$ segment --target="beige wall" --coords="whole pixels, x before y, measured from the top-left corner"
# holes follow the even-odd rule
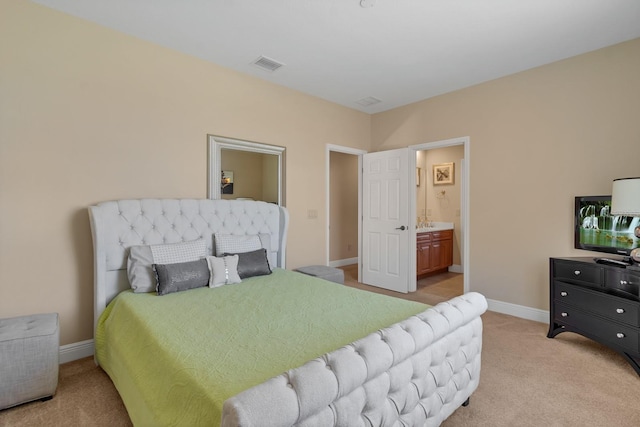
[[[376,151],[464,136],[470,136],[470,207],[470,260],[470,287],[492,299],[539,309],[548,309],[548,258],[556,256],[591,256],[591,253],[573,249],[573,199],[575,195],[610,194],[612,180],[617,177],[638,176],[640,147],[640,38],[635,40],[375,115],[372,122],[372,142]]]
[[[278,156],[271,154],[262,154],[262,170],[263,176],[262,196],[264,201],[276,203],[278,202]]]
[[[145,197],[207,197],[207,134],[222,135],[286,147],[287,169],[287,205],[291,215],[287,264],[289,268],[325,262],[325,161],[326,142],[362,149],[369,149],[371,119],[368,115],[247,76],[31,3],[13,0],[0,0],[0,235],[0,317],[42,312],[60,312],[62,345],[92,338],[93,288],[92,242],[86,206],[104,200]],[[318,210],[318,219],[307,219],[308,209]]]
[[[427,179],[426,158],[427,150],[416,151],[416,166],[418,169],[415,174],[419,174],[419,184],[416,184],[416,221],[420,223],[420,219],[426,217],[426,199]]]
[[[358,156],[339,152],[331,151],[330,156],[330,245],[329,260],[334,261],[358,257]]]

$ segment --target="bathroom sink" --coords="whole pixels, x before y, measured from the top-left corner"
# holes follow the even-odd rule
[[[453,223],[443,222],[435,222],[430,226],[417,228],[416,231],[417,233],[426,232],[430,232],[448,230],[453,230],[454,228]]]

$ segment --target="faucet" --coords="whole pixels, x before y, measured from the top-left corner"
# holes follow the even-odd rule
[[[416,228],[432,228],[433,226],[433,221],[429,220],[429,218],[425,216],[426,217],[418,217],[417,220]]]

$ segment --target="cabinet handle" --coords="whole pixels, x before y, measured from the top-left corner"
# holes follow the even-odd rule
[[[625,334],[624,333],[620,333],[620,332],[616,334],[616,337],[620,339],[624,338],[625,336]]]
[[[623,285],[628,285],[629,282],[625,280],[620,280],[620,284]]]
[[[580,275],[581,273],[581,271],[579,270],[575,270],[574,273],[574,275]]]
[[[565,297],[569,294],[565,291],[561,291],[563,292],[560,292],[560,295],[563,297]]]
[[[562,312],[561,315],[563,317],[568,317],[568,313],[564,312]]]
[[[626,311],[622,308],[617,308],[616,311],[618,314],[622,314]]]

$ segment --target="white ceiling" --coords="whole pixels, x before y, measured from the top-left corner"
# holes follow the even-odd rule
[[[204,0],[34,0],[41,4],[262,79],[368,113],[376,113],[628,40],[640,37],[640,0]],[[262,55],[285,64],[273,73],[252,64]],[[369,107],[356,102],[369,96],[382,101]]]

